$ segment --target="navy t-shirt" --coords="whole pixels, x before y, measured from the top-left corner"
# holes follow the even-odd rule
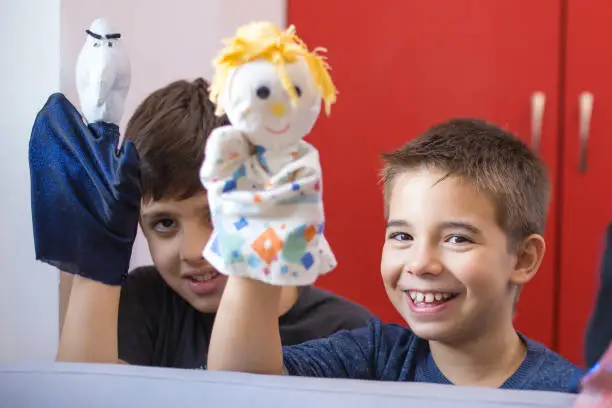
[[[438,368],[431,354],[428,342],[420,338],[407,328],[392,324],[383,324],[377,319],[372,319],[366,327],[350,331],[341,331],[327,338],[284,348],[284,365],[288,374],[313,377],[346,378],[391,381],[406,381],[451,384]],[[521,336],[527,347],[526,357],[516,372],[500,388],[568,392],[577,392],[578,382],[583,373],[581,369],[540,344]]]

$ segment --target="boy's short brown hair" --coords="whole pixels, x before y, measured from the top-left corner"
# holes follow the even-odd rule
[[[133,141],[140,158],[143,201],[169,199],[182,200],[190,197],[204,190],[199,178],[199,171],[204,159],[205,144],[211,131],[217,127],[228,124],[228,118],[215,116],[215,106],[209,99],[209,83],[200,77],[192,82],[179,80],[153,92],[138,106],[128,123],[124,139]]]
[[[550,186],[546,167],[540,158],[519,139],[509,132],[494,125],[481,120],[460,118],[447,121],[431,128],[396,151],[382,155],[385,164],[382,173],[385,202],[385,216],[388,212],[389,197],[396,176],[404,171],[421,167],[429,167],[444,171],[445,177],[454,176],[461,177],[473,184],[476,188],[490,196],[494,203],[498,222],[509,237],[509,243],[515,244],[524,238],[535,233],[543,235],[545,227],[550,196]]]

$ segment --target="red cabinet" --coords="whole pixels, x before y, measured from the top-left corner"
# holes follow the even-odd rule
[[[532,131],[532,96],[536,91],[545,96],[538,151],[547,163],[553,186],[553,196],[546,233],[547,250],[542,269],[522,293],[517,316],[517,329],[580,363],[582,340],[591,304],[603,230],[612,202],[612,181],[604,180],[606,174],[612,175],[612,159],[606,161],[607,149],[606,116],[612,102],[612,78],[612,50],[593,51],[599,40],[607,45],[612,18],[612,5],[606,7],[604,0],[495,0],[409,0],[366,1],[290,0],[288,4],[288,23],[296,25],[298,33],[310,46],[327,46],[333,76],[340,93],[330,118],[321,117],[309,139],[320,149],[325,178],[326,232],[340,263],[337,270],[319,280],[319,284],[367,306],[384,320],[402,322],[385,295],[379,272],[380,254],[384,235],[383,204],[378,179],[379,153],[398,147],[435,123],[457,115],[484,118],[510,129],[531,144],[538,133]],[[588,149],[587,173],[577,173],[578,146],[578,94],[584,90],[594,92],[595,100]]]
[[[612,49],[609,44],[612,34],[612,4],[605,0],[569,0],[567,6],[565,43],[566,49],[563,64],[565,83],[565,100],[562,121],[562,171],[560,241],[559,307],[558,311],[559,325],[558,338],[559,352],[571,360],[582,363],[585,330],[594,302],[597,287],[601,255],[606,226],[612,217]],[[591,120],[589,122],[585,96],[590,93],[593,99]],[[580,131],[580,122],[588,126],[588,133]]]

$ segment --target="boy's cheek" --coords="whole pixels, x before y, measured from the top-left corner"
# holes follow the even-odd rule
[[[391,248],[385,243],[381,259],[381,273],[385,286],[395,288],[400,277],[403,266],[403,262],[402,258],[399,253]]]
[[[164,240],[154,237],[147,240],[152,260],[157,268],[164,271],[173,269],[175,261],[178,257],[178,250],[175,246],[175,240]]]

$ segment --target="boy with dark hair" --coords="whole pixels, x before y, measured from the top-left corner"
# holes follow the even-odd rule
[[[493,125],[474,119],[455,119],[433,127],[395,152],[383,155],[385,165],[382,173],[387,224],[381,264],[381,273],[388,297],[410,328],[373,321],[365,328],[337,333],[328,338],[282,348],[273,311],[282,289],[259,281],[235,277],[229,278],[218,312],[210,345],[209,368],[273,374],[287,373],[293,375],[460,384],[531,390],[575,391],[580,369],[540,344],[518,333],[513,326],[513,307],[519,291],[537,272],[545,251],[544,230],[551,191],[545,167],[538,157],[513,135]]]
[[[71,104],[61,95],[53,95],[38,115],[32,132],[30,158],[33,186],[33,210],[37,257],[75,275],[63,327],[58,354],[58,360],[105,362],[123,361],[131,364],[188,368],[205,368],[213,321],[227,278],[219,274],[203,259],[202,251],[211,233],[207,196],[198,176],[208,135],[216,127],[226,124],[228,119],[216,117],[208,92],[208,83],[201,78],[192,82],[177,81],[154,92],[141,103],[127,125],[124,146],[115,154],[119,130],[116,125],[99,122],[87,125]],[[363,327],[372,316],[365,308],[321,289],[308,287],[284,287],[275,307],[283,344],[295,344],[329,335],[339,330]],[[126,274],[137,225],[139,221],[149,246],[154,264]]]

